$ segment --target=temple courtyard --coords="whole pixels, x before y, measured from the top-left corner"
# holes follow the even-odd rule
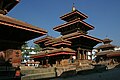
[[[119,80],[120,78],[119,79],[120,68],[120,64],[116,64],[112,65],[108,65],[106,69],[103,66],[99,67],[96,68],[91,66],[90,68],[90,66],[85,68],[85,65],[82,69],[82,67],[75,68],[75,66],[65,67],[60,67],[54,68],[56,67],[44,68],[27,68],[22,69],[22,73],[27,73],[26,75],[22,76],[22,80],[29,80],[33,79],[42,80],[84,80],[82,79],[87,80],[114,80],[112,79]]]
[[[120,68],[115,68],[104,72],[98,73],[94,73],[85,75],[81,75],[71,76],[66,78],[62,78],[50,79],[51,80],[120,80],[120,76],[119,78],[120,74]]]

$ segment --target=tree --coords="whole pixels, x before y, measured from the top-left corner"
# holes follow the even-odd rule
[[[37,44],[34,45],[34,50],[35,52],[39,52],[41,49],[41,47]]]
[[[23,46],[22,44],[21,50],[23,51],[27,49],[25,48],[29,46],[28,45],[26,42]]]
[[[26,42],[24,45],[23,44],[21,48],[22,54],[22,59],[24,60],[28,60],[26,59],[29,54],[29,51],[27,50],[28,44]]]

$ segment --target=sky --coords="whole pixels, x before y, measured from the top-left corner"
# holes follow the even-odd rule
[[[89,24],[94,26],[95,28],[95,29],[88,32],[89,34],[90,35],[100,39],[109,38],[113,40],[113,42],[112,44],[119,46],[120,46],[120,0],[21,0],[19,4],[14,7],[7,15],[17,19],[28,23],[33,25],[44,29],[48,31],[48,35],[55,37],[61,36],[60,35],[60,33],[53,30],[53,27],[63,24],[66,21],[61,20],[59,17],[67,13],[71,12],[73,3],[75,3],[75,5],[76,9],[85,14],[88,16],[88,19],[85,20],[85,22],[89,23]]]

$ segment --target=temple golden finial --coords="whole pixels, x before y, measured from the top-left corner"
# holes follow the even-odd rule
[[[73,2],[72,11],[75,11],[76,9],[74,5],[74,4]]]

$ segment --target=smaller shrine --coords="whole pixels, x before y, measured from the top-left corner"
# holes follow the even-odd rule
[[[120,50],[115,50],[115,49],[117,46],[111,44],[112,40],[108,39],[110,38],[105,38],[103,41],[103,45],[102,45],[98,47],[97,48],[98,52],[96,54],[97,58],[96,56],[96,61],[99,62],[106,62],[111,63],[120,62]]]
[[[73,50],[69,48],[71,44],[71,42],[63,40],[62,38],[54,38],[47,35],[47,36],[43,38],[36,41],[34,42],[36,43],[40,43],[38,44],[44,47],[42,48],[42,50],[36,55],[31,56],[32,59],[33,57],[35,61],[39,61],[41,66],[42,64],[44,67],[55,66],[61,66],[68,65],[68,63],[72,63],[72,56],[75,56],[76,51]],[[70,59],[70,62],[68,62],[68,59]],[[43,46],[43,43],[45,45]],[[46,46],[45,49],[44,46]]]

